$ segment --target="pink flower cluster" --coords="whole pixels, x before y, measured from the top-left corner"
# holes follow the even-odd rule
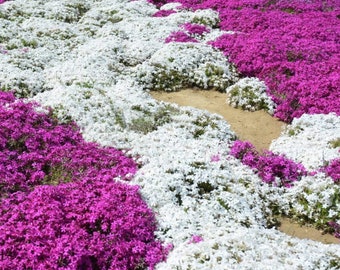
[[[197,24],[191,23],[185,23],[180,26],[189,34],[192,35],[203,35],[204,33],[208,33],[211,31],[204,25]]]
[[[192,235],[192,236],[189,242],[187,243],[189,244],[198,243],[203,241],[204,240],[202,236],[198,235]]]
[[[233,0],[229,1],[207,0],[200,1],[196,0],[179,0],[183,5],[192,9],[207,8],[213,8],[219,12],[221,21],[220,26],[223,30],[233,30],[238,34],[225,34],[210,44],[224,52],[231,62],[235,63],[238,69],[244,76],[257,77],[264,81],[268,87],[268,93],[277,105],[275,116],[284,121],[289,122],[295,117],[299,117],[304,113],[325,113],[334,112],[340,116],[340,108],[339,104],[340,96],[339,86],[340,82],[340,36],[339,11],[340,7],[337,0],[324,1],[320,0],[274,0]]]
[[[12,93],[0,92],[0,197],[6,194],[18,191],[27,191],[31,190],[33,186],[45,183],[50,183],[57,184],[60,182],[66,182],[79,180],[86,175],[104,174],[124,178],[130,174],[134,174],[137,168],[134,161],[124,156],[122,152],[114,148],[100,148],[97,144],[85,142],[80,133],[78,128],[75,123],[65,124],[60,124],[52,117],[52,111],[48,114],[40,113],[35,110],[38,104],[32,103],[26,103],[21,100],[16,100]],[[54,179],[57,174],[58,178]]]
[[[230,151],[231,155],[242,161],[242,163],[256,170],[259,176],[267,183],[275,183],[275,179],[279,178],[285,187],[290,187],[292,182],[297,181],[303,176],[308,174],[313,175],[317,173],[317,171],[307,172],[302,164],[298,164],[282,155],[277,155],[270,151],[266,151],[263,155],[259,154],[251,143],[246,141],[245,142],[237,140],[234,143]],[[327,174],[336,183],[340,182],[340,158],[336,158],[330,162],[327,166],[320,168],[319,171]]]
[[[153,17],[166,17],[174,13],[176,13],[176,11],[174,10],[161,10],[157,11],[157,12],[153,14]]]
[[[328,221],[328,225],[333,229],[335,233],[334,234],[335,237],[340,239],[340,224],[333,221],[329,222]]]
[[[321,169],[321,171],[325,172],[326,174],[332,178],[335,183],[340,183],[340,158],[338,158],[333,160],[328,164],[328,165]]]
[[[198,42],[198,40],[194,37],[198,37],[201,36],[205,33],[209,33],[211,31],[204,25],[188,23],[185,23],[180,26],[182,27],[184,31],[177,31],[173,32],[165,39],[165,43],[174,42]]]
[[[302,164],[298,164],[282,155],[278,155],[268,151],[261,155],[256,151],[254,146],[249,142],[235,141],[230,151],[230,154],[238,159],[240,159],[242,163],[252,168],[261,177],[264,182],[277,186],[291,187],[295,181],[299,181],[302,177],[308,174],[313,175],[318,172],[307,172],[307,171]],[[338,183],[340,178],[340,159],[335,159],[326,167],[320,169],[319,171],[324,172],[334,179],[334,183]],[[329,226],[328,231],[333,232],[335,237],[340,238],[340,224],[333,221],[326,222]]]
[[[102,148],[95,144],[85,142],[75,123],[61,124],[53,117],[53,111],[48,114],[37,111],[37,104],[17,100],[12,93],[0,92],[0,269],[140,269],[148,267],[152,269],[159,262],[165,259],[167,251],[154,236],[156,225],[154,215],[140,196],[137,186],[127,185],[114,180],[115,178],[128,179],[137,171],[136,163],[118,150],[110,147]]]
[[[193,37],[192,37],[186,33],[182,31],[174,31],[176,32],[172,32],[165,40],[165,43],[176,42],[193,42],[197,43],[198,41]]]
[[[307,171],[302,164],[298,164],[283,155],[274,154],[272,151],[266,151],[262,156],[258,153],[253,145],[249,142],[235,141],[230,151],[230,154],[238,159],[240,159],[242,163],[254,169],[264,182],[278,186],[291,187],[293,184],[293,182],[300,180],[302,176],[307,175]]]

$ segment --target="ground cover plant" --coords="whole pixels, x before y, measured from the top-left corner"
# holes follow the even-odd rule
[[[268,267],[282,269],[339,269],[340,254],[338,244],[329,245],[288,236],[275,229],[275,216],[284,214],[314,225],[338,234],[340,188],[336,180],[339,151],[338,145],[340,121],[337,114],[304,114],[299,118],[294,118],[288,128],[271,146],[272,157],[264,160],[266,169],[273,169],[276,176],[281,173],[279,166],[282,162],[286,170],[283,174],[296,176],[296,181],[288,181],[289,187],[264,183],[256,172],[229,153],[237,137],[222,118],[204,111],[156,101],[148,94],[149,90],[174,91],[186,86],[225,91],[229,86],[232,93],[243,93],[243,97],[233,96],[232,101],[251,110],[259,109],[274,110],[267,82],[256,75],[243,78],[244,74],[220,51],[209,44],[219,38],[235,34],[235,29],[219,28],[222,13],[210,9],[182,8],[181,4],[160,2],[156,6],[146,1],[108,0],[92,1],[84,0],[4,1],[0,6],[0,84],[3,91],[14,90],[15,96],[26,98],[19,101],[9,94],[1,94],[8,108],[19,108],[31,115],[35,110],[38,116],[23,123],[24,113],[15,114],[20,123],[12,127],[32,132],[6,143],[15,159],[5,161],[34,182],[5,189],[9,194],[2,198],[1,239],[19,241],[25,236],[31,241],[31,232],[36,235],[38,247],[28,244],[11,251],[13,245],[4,245],[8,256],[16,257],[17,261],[0,256],[0,264],[21,263],[23,268],[38,264],[48,248],[61,266],[69,263],[69,270],[85,267],[104,269],[103,264],[111,264],[113,269],[121,263],[128,269],[264,269]],[[52,246],[41,239],[36,229],[46,221],[54,227],[44,226],[48,239],[57,237],[58,246]],[[70,135],[62,137],[62,145],[45,135],[55,129]],[[18,158],[26,156],[27,145],[39,153],[31,156],[30,163]],[[187,40],[167,39],[176,32],[197,40],[193,42]],[[319,171],[313,175],[294,172],[300,163],[308,171]],[[43,153],[45,145],[53,145],[52,141],[58,145],[53,154]],[[32,105],[31,101],[53,108],[50,112]],[[134,163],[116,149],[122,149],[136,159]],[[25,249],[33,251],[32,260],[28,262]],[[44,154],[56,167],[45,166]],[[73,172],[59,178],[60,169]],[[131,253],[128,263],[125,256],[120,257],[127,249]],[[66,234],[60,235],[59,224],[65,226]],[[117,261],[110,260],[110,251],[115,252]],[[149,224],[148,229],[141,231],[140,224]],[[115,235],[122,244],[112,244]],[[16,233],[12,235],[5,234],[6,228]],[[78,261],[68,253],[78,253]],[[74,240],[79,244],[63,247]],[[40,171],[39,175],[32,174],[35,167]],[[108,237],[109,223],[113,234]],[[40,140],[35,144],[33,133]],[[35,122],[34,129],[26,128]]]
[[[161,243],[155,240],[156,221],[152,212],[141,198],[137,186],[129,186],[117,180],[128,180],[136,171],[136,163],[115,148],[100,148],[97,144],[85,142],[75,123],[61,124],[54,118],[51,110],[44,112],[37,112],[38,107],[37,103],[29,103],[16,99],[12,93],[0,92],[1,153],[0,228],[0,252],[1,256],[0,267],[6,269],[122,269],[153,268],[155,264],[164,259],[165,254]]]
[[[212,44],[213,46],[222,50],[231,62],[235,63],[239,71],[244,75],[250,77],[255,76],[266,82],[268,93],[277,105],[275,116],[289,123],[295,117],[299,117],[304,113],[314,114],[334,112],[340,114],[338,103],[339,97],[340,72],[338,64],[340,60],[339,55],[339,4],[335,1],[270,1],[266,0],[246,1],[184,1],[179,1],[186,7],[195,9],[212,8],[218,11],[220,15],[220,29],[237,32],[233,35],[227,34],[218,37]],[[158,4],[157,0],[152,2]]]
[[[237,70],[244,76],[248,76],[225,90],[229,95],[227,101],[234,106],[249,110],[263,109],[273,112],[275,107],[274,115],[284,121],[289,122],[305,113],[312,114],[334,112],[340,114],[338,103],[340,99],[338,88],[340,83],[339,68],[337,64],[340,60],[339,55],[339,30],[338,17],[339,7],[335,1],[312,1],[307,3],[303,1],[260,1],[180,1],[184,7],[193,9],[212,8],[218,11],[220,16],[220,28],[234,32],[222,35],[210,44],[223,51],[230,61],[236,64]],[[230,153],[241,160],[245,164],[256,170],[264,182],[290,187],[293,181],[300,180],[302,175],[306,175],[305,168],[282,156],[269,152],[261,157],[248,142],[241,142],[235,141]],[[333,179],[336,184],[339,180],[339,159],[335,158],[319,169],[324,172]],[[180,32],[174,32],[167,38],[165,42],[198,42],[189,33]],[[251,81],[253,75],[264,81],[266,85],[256,86],[256,79]],[[156,0],[150,2],[160,5],[165,2]],[[267,91],[272,100],[265,95],[261,97],[263,91]],[[270,104],[273,100],[275,105]]]

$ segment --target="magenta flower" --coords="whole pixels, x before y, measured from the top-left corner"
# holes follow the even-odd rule
[[[296,163],[282,155],[275,154],[269,151],[268,151],[261,155],[256,151],[254,146],[249,142],[235,141],[230,151],[230,154],[240,160],[244,164],[254,169],[264,182],[269,184],[278,185],[277,180],[280,180],[279,185],[281,185],[288,188],[291,187],[293,182],[300,180],[302,176],[307,175],[307,171],[302,164]]]
[[[36,112],[38,104],[16,99],[12,93],[0,92],[0,269],[115,269],[119,270],[134,269],[138,267],[153,269],[157,263],[164,260],[169,249],[155,239],[156,222],[154,215],[140,196],[138,187],[119,182],[115,179],[128,180],[136,173],[137,165],[134,160],[125,156],[123,152],[111,147],[101,147],[94,143],[88,143],[82,138],[77,125],[73,122],[62,124],[55,119],[51,109],[49,114]]]
[[[195,243],[199,243],[199,242],[203,241],[203,237],[199,235],[193,235],[188,243],[189,244]]]
[[[199,42],[196,39],[190,36],[186,33],[181,31],[175,31],[177,32],[173,32],[165,39],[165,43],[176,42]]]
[[[204,25],[188,23],[184,23],[184,24],[180,26],[188,33],[191,35],[203,35],[204,33],[208,33],[211,31]]]
[[[329,165],[323,168],[321,168],[321,171],[325,172],[326,174],[332,178],[335,183],[340,183],[340,158],[339,158],[332,160],[329,164]]]
[[[213,162],[217,162],[221,160],[219,159],[221,159],[219,154],[218,154],[211,156],[211,157],[210,161]]]
[[[329,228],[330,226],[333,231],[334,229],[334,235],[335,237],[340,239],[340,224],[333,221],[329,221],[331,222],[328,222]]]
[[[340,73],[339,66],[340,59],[339,48],[339,6],[337,0],[324,1],[320,0],[306,1],[267,1],[259,0],[245,1],[177,0],[185,7],[194,10],[211,8],[219,12],[221,30],[233,31],[239,34],[227,34],[221,36],[211,44],[222,51],[244,76],[257,77],[265,82],[268,87],[267,92],[276,104],[275,116],[284,121],[289,122],[305,113],[311,114],[322,113],[326,114],[332,112],[340,116],[339,98]],[[204,33],[202,26],[185,25],[184,29],[190,37]],[[151,2],[162,5],[173,0],[151,0]]]
[[[176,11],[174,10],[160,10],[158,11],[151,16],[154,17],[166,17],[174,13],[176,13]]]

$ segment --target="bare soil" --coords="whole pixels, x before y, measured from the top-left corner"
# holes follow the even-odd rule
[[[181,106],[189,106],[201,109],[206,110],[212,113],[216,113],[224,117],[240,140],[251,142],[255,146],[258,151],[262,152],[268,149],[272,141],[280,136],[281,132],[287,125],[263,111],[249,112],[234,108],[226,103],[227,94],[214,91],[203,90],[190,88],[175,92],[169,92],[151,91],[150,94],[157,100],[175,103]],[[309,239],[321,242],[327,244],[340,244],[340,240],[329,234],[322,234],[322,232],[310,227],[300,225],[296,223],[288,218],[282,218],[279,220],[281,224],[278,230],[292,236],[303,239]]]
[[[324,234],[320,231],[314,228],[302,225],[299,224],[286,217],[283,217],[279,219],[279,220],[281,224],[278,230],[288,235],[302,239],[309,239],[327,244],[340,244],[340,239],[335,238],[333,235],[329,234]]]
[[[272,140],[278,137],[281,133],[282,129],[286,126],[285,123],[274,118],[265,111],[261,111],[251,112],[238,109],[232,107],[226,103],[226,94],[215,91],[192,89],[185,89],[177,92],[160,92],[153,91],[149,93],[156,99],[174,103],[183,106],[189,106],[206,110],[213,113],[216,113],[224,117],[230,125],[232,129],[237,135],[240,140],[249,141],[255,146],[258,151],[262,151],[268,149]]]

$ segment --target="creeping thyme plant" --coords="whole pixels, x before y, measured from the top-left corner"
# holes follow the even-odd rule
[[[303,0],[281,1],[254,0],[250,1],[184,1],[177,3],[119,0],[40,0],[0,1],[0,85],[1,91],[0,184],[0,268],[9,269],[211,269],[265,269],[269,266],[279,269],[338,269],[340,258],[338,245],[329,245],[288,236],[275,229],[276,214],[285,214],[339,236],[339,114],[336,107],[338,78],[336,30],[338,17],[336,1]],[[229,125],[220,116],[196,109],[155,101],[148,91],[174,91],[188,86],[230,92],[232,100],[237,106],[252,110],[263,109],[292,124],[272,145],[266,156],[250,151],[249,167],[230,154],[236,137]],[[123,153],[136,157],[134,162]],[[5,93],[13,89],[15,94]]]

